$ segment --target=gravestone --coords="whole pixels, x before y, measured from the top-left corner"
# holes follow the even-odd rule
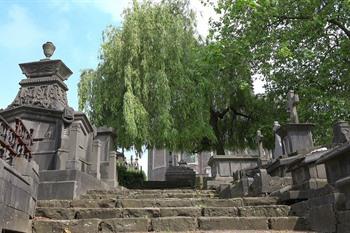
[[[84,113],[78,112],[68,105],[67,96],[68,87],[65,83],[73,72],[60,60],[50,60],[56,48],[50,41],[43,45],[45,58],[35,62],[23,63],[19,65],[26,78],[20,81],[20,88],[14,101],[0,113],[11,125],[17,118],[21,118],[26,128],[34,128],[32,152],[33,158],[38,164],[40,172],[39,199],[74,199],[89,189],[96,188],[106,189],[117,186],[115,153],[112,146],[112,139],[99,129],[95,130]],[[107,173],[101,175],[101,170]]]

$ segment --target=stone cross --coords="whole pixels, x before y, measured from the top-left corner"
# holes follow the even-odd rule
[[[260,130],[257,130],[256,141],[258,145],[258,153],[260,158],[265,154],[264,151],[263,144],[262,142],[263,136]]]
[[[297,109],[296,107],[299,102],[299,98],[298,94],[295,94],[293,90],[291,90],[288,92],[287,99],[288,97],[287,107],[287,111],[290,115],[290,122],[293,123],[299,123],[298,115],[297,113]]]

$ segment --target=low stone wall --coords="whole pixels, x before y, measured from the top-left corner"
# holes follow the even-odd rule
[[[78,198],[81,194],[85,194],[89,190],[95,189],[96,190],[102,189],[103,190],[108,190],[112,188],[112,187],[90,175],[80,171],[76,170],[47,170],[45,171],[40,171],[40,181],[38,198],[39,200],[66,199],[74,199]]]
[[[34,217],[37,198],[36,196],[39,182],[38,171],[38,165],[34,162],[25,162],[26,166],[20,166],[21,161],[14,161],[14,168],[1,159],[0,158],[0,232],[6,232],[6,231],[27,233],[31,232],[31,223],[30,219]],[[16,158],[14,160],[20,160],[23,158]],[[19,165],[18,169],[16,169],[16,165]]]

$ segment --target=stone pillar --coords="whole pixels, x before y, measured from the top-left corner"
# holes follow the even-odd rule
[[[106,181],[106,182],[113,187],[116,187],[118,185],[117,176],[116,152],[114,151],[110,151],[109,154],[108,175],[108,177]]]
[[[79,160],[77,153],[79,144],[77,139],[78,139],[80,128],[79,123],[73,123],[70,127],[70,136],[69,145],[70,143],[69,149],[70,147],[69,157],[67,161],[66,162],[66,169],[69,170],[81,170],[81,163]]]
[[[93,141],[92,150],[92,155],[89,162],[91,163],[90,167],[89,168],[89,174],[93,175],[94,176],[98,179],[101,179],[100,168],[100,162],[102,150],[102,145],[101,141],[97,139]]]

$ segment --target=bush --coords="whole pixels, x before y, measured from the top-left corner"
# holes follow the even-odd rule
[[[121,185],[128,188],[134,188],[141,187],[143,183],[146,179],[146,176],[144,172],[142,171],[137,170],[129,168],[128,168],[124,165],[119,164],[118,166],[117,164],[118,179],[119,185]]]

